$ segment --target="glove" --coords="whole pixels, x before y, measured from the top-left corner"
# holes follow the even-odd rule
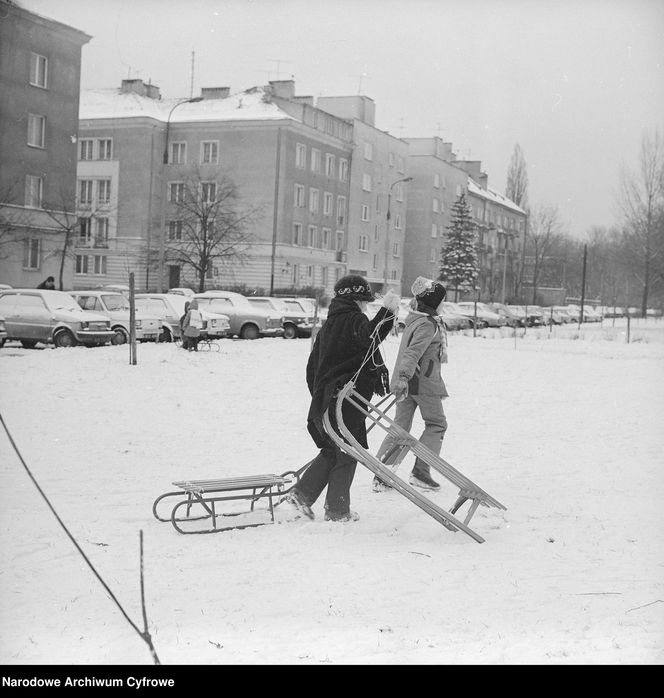
[[[400,376],[392,381],[391,389],[390,392],[395,395],[397,403],[401,401],[408,395],[408,382],[405,378]]]
[[[383,306],[389,310],[395,316],[399,307],[400,297],[391,288],[383,297]]]

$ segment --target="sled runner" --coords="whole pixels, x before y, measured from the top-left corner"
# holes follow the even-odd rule
[[[329,412],[325,413],[323,421],[327,433],[340,448],[361,463],[382,480],[411,501],[450,531],[461,530],[479,543],[485,542],[483,538],[467,525],[480,505],[506,510],[504,506],[444,460],[420,443],[418,439],[395,423],[380,407],[385,399],[374,405],[354,390],[354,383],[351,379],[337,394],[335,417],[341,436],[332,428]],[[396,465],[404,459],[409,451],[428,464],[455,486],[459,487],[459,496],[449,512],[437,505],[396,475],[384,462]],[[393,437],[394,444],[379,458],[362,447],[343,422],[342,409],[345,400],[371,420],[367,432],[376,425]],[[464,522],[453,516],[468,499],[471,503]]]
[[[160,495],[153,503],[153,514],[159,521],[166,522],[170,521],[177,531],[184,534],[205,533],[213,533],[236,529],[241,529],[275,523],[274,508],[281,498],[295,486],[300,476],[309,465],[308,463],[297,471],[287,471],[281,475],[267,474],[222,479],[178,481],[171,483],[180,489]],[[240,511],[224,510],[226,503],[244,501],[249,503],[249,509]],[[237,516],[244,518],[233,524],[224,524],[224,518]],[[167,505],[162,503],[167,499],[169,507],[174,498],[175,502],[168,515]],[[256,507],[257,502],[267,503],[267,507]],[[157,509],[165,510],[163,514]]]

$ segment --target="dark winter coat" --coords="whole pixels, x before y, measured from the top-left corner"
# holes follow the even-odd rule
[[[376,344],[372,355],[363,366],[355,382],[355,388],[365,399],[371,399],[374,393],[385,395],[389,384],[388,374],[378,346],[392,329],[394,318],[385,308],[381,308],[371,321],[360,309],[355,301],[345,298],[333,298],[329,308],[327,318],[317,335],[307,364],[306,375],[307,384],[312,397],[308,414],[308,429],[319,448],[329,445],[329,441],[320,429],[320,421],[332,398],[358,371],[371,347],[373,331],[378,327]]]

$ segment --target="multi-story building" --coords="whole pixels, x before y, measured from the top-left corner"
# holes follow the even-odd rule
[[[509,302],[514,300],[516,278],[522,258],[527,213],[509,199],[489,186],[487,173],[482,172],[480,161],[456,161],[455,166],[465,171],[468,175],[467,199],[470,206],[472,216],[477,226],[477,236],[480,270],[478,282],[481,297],[488,302]]]
[[[250,240],[242,247],[244,259],[215,257],[205,272],[205,288],[243,285],[272,292],[283,288],[317,286],[329,291],[347,268],[344,255],[347,243],[350,160],[352,153],[352,124],[314,107],[312,97],[295,97],[293,81],[274,81],[266,88],[254,88],[230,96],[228,88],[203,88],[200,97],[180,100],[161,99],[158,88],[138,80],[124,80],[120,89],[84,91],[81,99],[79,157],[79,205],[81,217],[74,285],[80,287],[103,283],[126,283],[129,271],[135,273],[137,287],[158,288],[198,284],[195,272],[174,253],[186,235],[183,223],[184,194],[193,181],[203,199],[211,202],[228,183],[236,190],[235,207],[240,215],[248,213]]]
[[[452,205],[461,193],[467,190],[468,174],[454,166],[456,157],[452,150],[452,145],[437,137],[425,138],[404,138],[409,147],[408,169],[414,180],[409,185],[409,198],[406,218],[407,234],[405,244],[402,282],[404,294],[408,294],[413,281],[420,275],[435,279],[439,276],[440,254],[451,218]]]
[[[369,97],[359,96],[319,97],[316,103],[319,108],[352,122],[354,149],[351,163],[347,258],[348,272],[365,276],[375,291],[385,291],[391,288],[400,294],[406,236],[406,216],[410,178],[407,171],[408,143],[375,127],[375,104]]]
[[[0,281],[16,287],[34,287],[48,275],[55,276],[57,286],[72,288],[72,259],[68,252],[70,237],[76,222],[75,209],[76,162],[81,55],[82,47],[92,38],[80,30],[36,14],[6,0],[0,0],[0,172]]]

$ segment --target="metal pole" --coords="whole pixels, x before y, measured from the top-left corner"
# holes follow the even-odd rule
[[[276,169],[275,178],[274,203],[273,214],[273,223],[271,257],[270,291],[269,295],[272,296],[274,292],[274,280],[275,270],[276,250],[278,219],[279,188],[280,178],[280,168],[281,148],[282,130],[278,127],[277,136],[277,147],[275,169]]]
[[[130,272],[129,277],[129,295],[130,311],[129,315],[130,329],[130,365],[137,365],[136,344],[136,334],[135,303],[135,285],[134,272]]]
[[[507,250],[508,238],[505,234],[504,255],[504,260],[502,282],[502,286],[501,303],[505,305],[506,276],[507,256]]]
[[[413,177],[407,177],[395,181],[391,183],[388,192],[386,223],[385,249],[384,272],[384,285],[383,292],[386,293],[388,289],[388,266],[389,254],[390,232],[391,202],[391,196],[393,187],[397,184],[403,182],[409,182],[413,180]]]
[[[583,320],[583,315],[585,295],[586,272],[587,252],[587,244],[585,244],[584,248],[582,274],[581,305],[580,310],[579,325],[579,329]]]

